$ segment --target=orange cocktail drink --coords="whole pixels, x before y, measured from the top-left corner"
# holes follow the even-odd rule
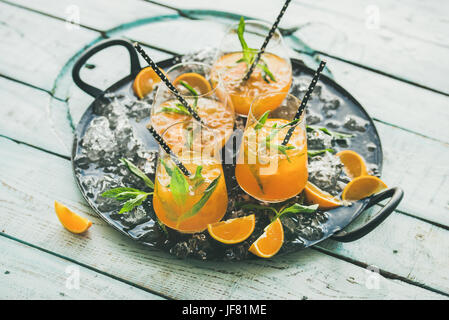
[[[162,136],[167,142],[171,141],[171,148],[186,169],[191,173],[187,177],[176,164],[174,158],[161,149],[156,172],[155,186],[153,198],[153,205],[156,215],[160,221],[168,227],[184,233],[191,233],[200,232],[207,228],[208,224],[220,221],[226,212],[228,201],[226,185],[223,171],[217,148],[216,136],[203,126],[193,120],[174,124],[166,130]],[[191,141],[187,143],[184,139],[179,143],[174,142],[174,137],[180,134],[184,137],[191,136]]]
[[[220,79],[221,78],[210,79],[211,67],[205,64],[193,62],[188,63],[182,63],[174,66],[167,71],[167,76],[182,95],[187,102],[192,107],[207,126],[215,130],[215,133],[219,135],[221,145],[223,146],[232,133],[234,126],[234,111],[228,95]],[[151,124],[160,135],[163,132],[174,123],[187,120],[192,119],[192,116],[186,108],[178,101],[173,93],[166,87],[162,85],[158,88],[153,105],[151,117]]]
[[[213,66],[213,71],[212,79],[219,74],[225,85],[231,99],[235,112],[240,115],[247,116],[252,102],[256,96],[268,93],[281,93],[275,97],[277,100],[267,102],[271,104],[280,104],[287,94],[290,88],[292,80],[292,70],[290,60],[280,32],[276,31],[270,41],[265,51],[248,79],[243,80],[256,56],[259,50],[252,48],[260,48],[265,36],[268,32],[269,26],[261,22],[255,21],[251,21],[245,22],[242,20],[239,25],[235,25],[230,28],[222,41],[216,60]],[[274,99],[271,97],[265,99]]]
[[[298,120],[293,119],[300,101],[292,95],[288,95],[281,105],[274,108],[266,105],[267,97],[263,96],[255,99],[252,105],[243,137],[235,173],[237,181],[242,189],[251,196],[259,200],[269,202],[281,202],[297,195],[303,190],[308,180],[307,161],[307,145],[304,115]],[[290,129],[291,137],[287,144],[283,144],[284,139]],[[278,98],[273,96],[271,102]]]

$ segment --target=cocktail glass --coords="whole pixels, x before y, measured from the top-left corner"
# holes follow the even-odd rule
[[[213,67],[212,79],[220,76],[231,98],[235,112],[242,116],[247,116],[252,102],[256,96],[271,92],[280,94],[266,98],[277,100],[267,102],[279,105],[288,93],[292,80],[292,69],[287,47],[279,30],[276,30],[273,35],[260,59],[258,64],[247,81],[243,81],[251,63],[249,63],[258,53],[269,31],[271,26],[261,21],[250,20],[245,22],[245,30],[243,34],[241,32],[241,24],[234,24],[227,31],[220,44]],[[242,39],[246,44],[242,44]]]
[[[206,125],[215,130],[217,134],[221,136],[221,145],[223,146],[233,131],[234,123],[234,113],[230,99],[220,78],[216,76],[212,81],[211,76],[211,66],[202,63],[190,62],[177,64],[171,67],[166,73],[167,76],[188,103],[197,113]],[[160,134],[173,124],[177,122],[189,120],[192,116],[186,108],[181,104],[173,93],[165,85],[160,85],[156,93],[151,115],[151,123],[154,129]]]
[[[164,225],[183,233],[191,233],[200,232],[206,229],[208,224],[220,221],[226,212],[228,201],[226,185],[219,152],[221,142],[214,131],[193,120],[176,123],[165,129],[162,138],[169,143],[172,151],[176,158],[169,154],[161,147],[157,166],[153,199],[153,206],[157,217]],[[179,160],[191,174],[186,176],[175,163]]]
[[[284,93],[270,93],[256,97],[251,106],[241,144],[235,173],[237,181],[242,189],[251,196],[259,200],[269,202],[280,202],[298,195],[304,188],[308,180],[306,127],[304,113],[297,121],[294,118],[301,101],[289,93],[279,106],[275,102],[282,97]],[[291,136],[287,144],[283,144],[284,138],[290,130]]]

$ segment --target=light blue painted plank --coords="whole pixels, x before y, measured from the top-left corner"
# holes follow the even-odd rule
[[[75,299],[94,300],[104,299],[113,300],[161,300],[161,297],[124,283],[74,263],[70,262],[4,237],[0,235],[0,299],[20,299],[28,300],[32,299],[45,300]]]

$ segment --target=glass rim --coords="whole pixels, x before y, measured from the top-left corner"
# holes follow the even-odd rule
[[[249,119],[250,115],[253,119],[253,121],[252,125],[255,123],[264,127],[268,125],[264,124],[260,123],[259,119],[255,116],[253,111],[253,107],[256,102],[256,100],[258,100],[271,95],[280,95],[285,93],[275,92],[268,92],[270,93],[261,94],[256,96],[251,103],[247,116]],[[300,106],[302,101],[297,97],[291,93],[287,93],[285,97],[282,101],[283,103],[286,99],[290,98],[294,98],[298,103],[297,105],[299,109],[299,105]],[[299,120],[295,126],[297,126],[305,124],[305,110],[304,110],[299,119]],[[281,107],[282,106],[280,106],[275,109],[270,111],[270,114],[274,111]],[[294,121],[294,117],[290,120],[290,121]],[[267,118],[270,119],[270,116]],[[261,114],[259,117],[262,116]]]
[[[210,85],[212,89],[206,93],[195,96],[193,95],[188,95],[180,93],[181,96],[185,98],[193,98],[197,97],[200,98],[212,95],[213,93],[217,91],[220,86],[224,86],[223,80],[222,80],[220,72],[216,72],[217,78],[217,85],[215,86]],[[178,63],[172,66],[168,69],[167,69],[166,73],[167,77],[171,71],[178,67],[190,65],[195,65],[208,68],[209,70],[209,75],[213,69],[213,65],[203,63],[194,61],[190,61],[192,62],[184,62]],[[159,92],[162,92],[162,90],[167,90],[173,94],[173,93],[164,83],[164,86],[159,85],[156,92],[155,98],[154,100],[156,101]],[[209,79],[208,82],[210,83]],[[175,80],[174,78],[173,81]],[[172,81],[171,79],[170,82]]]

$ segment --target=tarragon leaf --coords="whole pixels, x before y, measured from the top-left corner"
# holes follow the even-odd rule
[[[264,210],[269,210],[273,211],[276,216],[278,213],[278,211],[274,208],[272,207],[255,204],[238,204],[238,208],[239,207],[243,209]]]
[[[131,211],[133,208],[138,206],[142,204],[145,199],[146,199],[148,195],[147,193],[143,193],[141,194],[140,194],[134,198],[131,199],[126,202],[125,203],[119,212],[119,214],[120,214]]]
[[[162,156],[160,159],[161,163],[164,167],[167,173],[170,177],[173,175],[173,169],[169,167],[167,163],[162,159]]]
[[[196,110],[198,102],[198,94],[196,90],[187,83],[183,81],[180,81],[181,86],[182,85],[193,94],[194,98],[193,109]]]
[[[170,189],[174,200],[176,204],[180,206],[184,204],[186,200],[187,196],[189,192],[189,185],[187,179],[178,167],[174,167],[173,171],[172,172],[170,183]]]
[[[308,131],[313,130],[319,130],[331,136],[336,139],[341,139],[350,138],[354,136],[354,134],[340,133],[341,132],[332,131],[324,127],[321,127],[307,126],[307,129]]]
[[[252,65],[255,60],[258,50],[249,47],[246,42],[244,38],[245,24],[244,18],[241,16],[237,32],[237,33],[242,49],[243,57],[235,62],[246,62],[247,68]],[[275,78],[269,69],[267,64],[263,61],[262,61],[255,66],[261,68],[264,80],[269,83],[267,77],[269,77],[272,81],[276,82]]]
[[[325,149],[319,150],[308,150],[308,155],[309,157],[313,157],[324,153],[327,152],[334,153],[335,151],[333,149],[329,148]]]
[[[200,211],[209,199],[216,188],[218,184],[221,177],[221,174],[211,182],[198,202],[194,204],[192,208],[181,216],[178,220],[178,224],[183,221],[194,216],[195,215]]]
[[[194,184],[194,189],[198,188],[205,180],[204,176],[203,178],[201,171],[202,172],[203,167],[201,165],[197,167],[196,170],[195,174],[191,179]]]
[[[318,204],[316,204],[308,206],[301,205],[297,203],[295,203],[295,204],[282,210],[274,216],[271,220],[271,222],[275,221],[278,218],[283,218],[289,216],[295,215],[299,213],[312,213],[316,212],[318,208]]]
[[[183,110],[178,108],[172,107],[162,107],[162,110],[161,108],[160,112],[171,113],[175,113],[185,115],[189,115],[190,117],[190,113],[186,110]]]
[[[265,125],[266,121],[268,118],[270,111],[271,110],[268,110],[262,115],[258,121],[258,122],[254,128],[256,131],[260,129]]]
[[[154,183],[149,179],[147,175],[143,172],[136,166],[130,161],[125,158],[121,158],[120,161],[127,167],[129,171],[135,175],[143,180],[146,185],[147,186],[152,189],[154,189]]]
[[[261,68],[263,73],[263,77],[266,82],[269,83],[266,78],[267,76],[272,80],[270,81],[276,82],[276,80],[274,76],[270,70],[268,69],[268,65],[264,62],[262,61],[261,63],[257,64],[257,67]]]
[[[119,201],[123,200],[127,200],[135,197],[140,194],[144,193],[146,193],[134,188],[122,187],[117,187],[119,188],[114,188],[109,190],[102,193],[101,196],[107,198],[114,198]]]
[[[276,144],[270,143],[269,146],[276,149],[280,152],[286,156],[288,161],[291,162],[289,157],[287,153],[287,150],[291,150],[296,148],[293,146],[287,146]]]

